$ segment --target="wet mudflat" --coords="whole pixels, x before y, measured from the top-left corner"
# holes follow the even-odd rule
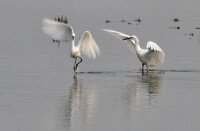
[[[200,97],[200,29],[200,13],[199,6],[200,2],[195,0],[193,2],[184,0],[172,1],[160,1],[154,0],[146,1],[136,0],[132,1],[128,0],[84,1],[53,1],[49,0],[43,1],[35,0],[37,1],[23,1],[17,2],[5,1],[1,1],[0,13],[2,17],[0,28],[0,37],[1,41],[0,56],[0,124],[1,130],[8,131],[14,131],[18,130],[23,131],[69,131],[101,131],[142,130],[172,131],[183,130],[198,130],[200,127],[199,123],[200,119],[200,105],[199,101]],[[84,31],[89,30],[98,44],[101,50],[101,56],[94,60],[83,57],[83,61],[78,68],[80,72],[74,75],[73,69],[74,59],[70,58],[69,51],[69,45],[66,43],[53,43],[51,39],[44,35],[41,29],[41,22],[44,17],[53,18],[64,15],[67,16],[69,24],[73,26],[78,41]],[[141,47],[145,48],[147,41],[151,40],[159,44],[166,54],[164,64],[152,68],[149,73],[140,71],[141,64],[135,54],[129,51],[125,44],[102,31],[103,28],[111,29],[138,36]]]

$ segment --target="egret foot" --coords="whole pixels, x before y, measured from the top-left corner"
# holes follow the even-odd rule
[[[77,70],[77,66],[76,66],[73,68],[75,73]]]

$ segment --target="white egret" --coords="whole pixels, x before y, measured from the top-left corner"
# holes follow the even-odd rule
[[[141,49],[140,45],[139,44],[139,39],[134,35],[130,36],[113,30],[103,29],[105,31],[117,38],[124,41],[133,52],[133,50],[135,51],[138,58],[141,61],[142,65],[142,71],[144,70],[144,66],[145,64],[148,72],[149,70],[149,66],[154,66],[158,64],[162,64],[164,60],[165,54],[161,48],[155,43],[151,41],[148,42],[146,48],[148,49]]]
[[[74,71],[76,71],[78,67],[78,66],[82,61],[81,54],[83,54],[90,58],[92,57],[93,59],[97,58],[95,57],[100,54],[100,50],[97,44],[93,38],[91,33],[89,31],[85,31],[82,36],[77,45],[75,45],[75,34],[72,27],[70,25],[60,22],[46,18],[44,18],[42,22],[42,28],[45,34],[49,35],[51,37],[55,40],[60,40],[71,43],[70,44],[70,49],[71,57],[75,58],[74,69]],[[76,62],[77,58],[80,58],[80,60],[77,64]]]

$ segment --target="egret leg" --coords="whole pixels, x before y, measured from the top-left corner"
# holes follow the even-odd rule
[[[73,68],[75,72],[77,68],[76,66],[76,62],[77,58],[75,58],[74,68]]]
[[[142,62],[142,71],[144,71],[144,64]]]
[[[147,72],[149,72],[149,66],[147,65],[146,64]]]
[[[80,57],[79,56],[80,60],[76,65],[76,69],[81,62],[82,62],[82,58]]]

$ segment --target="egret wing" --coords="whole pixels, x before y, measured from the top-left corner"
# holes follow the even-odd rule
[[[148,53],[147,51],[148,56],[152,56],[149,58],[151,58],[149,62],[150,65],[153,65],[162,64],[164,60],[165,54],[163,51],[155,42],[149,41],[147,44]]]
[[[103,29],[103,31],[105,31],[117,38],[121,40],[125,39],[130,37],[130,36],[117,31],[107,29]]]
[[[124,41],[126,43],[130,50],[134,52],[135,48],[135,41],[131,41],[130,39],[126,39],[131,37],[130,36],[120,32],[112,30],[107,29],[103,29],[103,31],[105,31],[109,33],[111,35],[119,39]]]
[[[164,53],[162,49],[154,42],[150,41],[148,41],[147,46],[146,48],[150,50],[152,50],[162,52]]]
[[[73,31],[73,29],[70,25],[60,22],[56,21],[46,18],[45,17],[42,21],[42,29],[44,32],[46,34],[53,38],[55,40],[59,40],[68,41],[74,39],[73,35],[74,36],[75,35]]]
[[[92,57],[93,59],[95,58],[97,57],[95,56],[100,54],[100,50],[97,44],[93,38],[91,33],[89,31],[85,31],[80,40],[78,46],[82,54],[83,54],[90,58]]]

